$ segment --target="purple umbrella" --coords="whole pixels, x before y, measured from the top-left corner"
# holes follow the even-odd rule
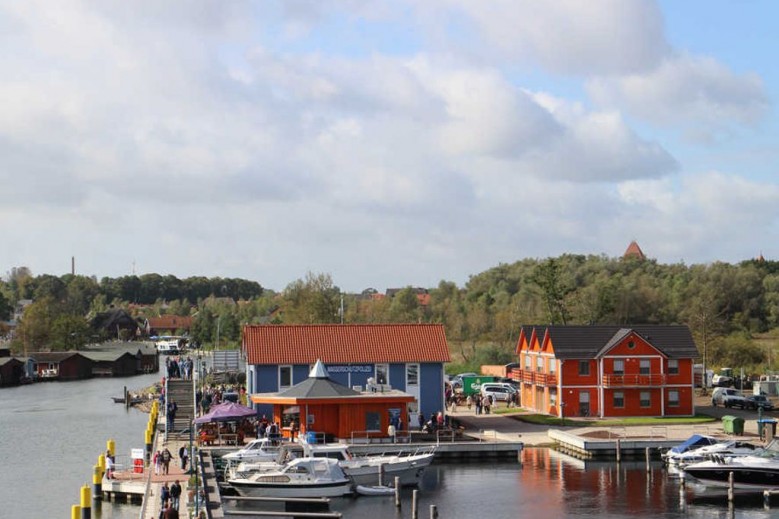
[[[256,417],[257,413],[254,409],[231,402],[226,402],[212,406],[208,413],[195,419],[194,423],[199,424],[211,422],[235,420],[246,417]]]

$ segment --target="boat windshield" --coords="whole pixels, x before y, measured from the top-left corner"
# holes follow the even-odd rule
[[[767,457],[774,457],[779,456],[779,441],[776,439],[774,439],[766,446],[760,456]]]

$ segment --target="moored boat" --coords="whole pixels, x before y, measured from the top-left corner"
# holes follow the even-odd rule
[[[742,491],[750,491],[779,490],[779,443],[773,439],[759,454],[737,457],[731,457],[724,455],[716,455],[712,459],[689,465],[684,468],[685,475],[708,487],[729,487],[731,473],[733,477],[733,488]]]
[[[694,434],[685,441],[663,453],[661,457],[664,462],[669,463],[675,458],[684,453],[707,445],[712,445],[718,442],[716,438],[706,435]]]
[[[758,454],[763,450],[750,443],[736,440],[726,440],[711,445],[707,445],[686,451],[682,453],[675,453],[666,458],[667,463],[681,467],[707,460],[712,459],[717,456],[738,457]]]
[[[222,458],[227,461],[240,463],[241,462],[272,462],[277,460],[280,452],[280,446],[276,445],[268,438],[259,438],[251,441],[244,447],[237,451],[226,454]]]
[[[258,497],[337,497],[352,493],[352,481],[343,473],[336,460],[321,458],[299,458],[291,461],[279,470],[264,472],[256,472],[244,478],[235,478],[227,481],[243,496]]]
[[[433,462],[435,446],[384,454],[358,456],[354,455],[347,445],[338,443],[321,444],[299,443],[283,444],[275,461],[242,462],[238,464],[231,463],[227,468],[227,478],[245,478],[254,473],[279,470],[288,460],[304,457],[335,459],[343,471],[356,485],[373,485],[392,482],[398,477],[401,486],[412,486],[418,484],[425,470]]]

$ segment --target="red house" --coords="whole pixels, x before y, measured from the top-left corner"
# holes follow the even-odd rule
[[[512,370],[512,377],[520,383],[522,406],[544,414],[562,417],[689,416],[694,415],[693,372],[694,359],[700,356],[687,326],[637,325],[632,326],[526,326],[521,328],[517,348],[519,367]]]

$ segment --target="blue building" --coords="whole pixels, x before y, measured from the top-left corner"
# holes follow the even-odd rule
[[[250,394],[281,392],[307,379],[314,364],[321,359],[331,380],[348,387],[379,392],[391,389],[400,390],[415,397],[415,401],[409,404],[407,410],[413,427],[420,411],[427,417],[444,409],[444,363],[451,361],[443,326],[436,324],[378,324],[342,325],[330,324],[326,325],[249,325],[244,327],[242,348],[247,360],[247,389]],[[258,405],[259,414],[272,414],[272,407]]]

